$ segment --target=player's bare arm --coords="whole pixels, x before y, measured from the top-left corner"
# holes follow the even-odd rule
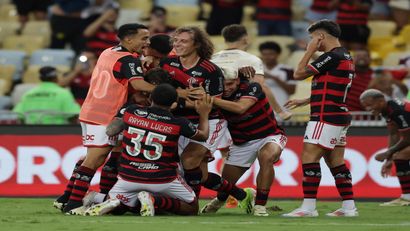
[[[199,141],[205,141],[208,139],[209,133],[209,122],[208,124],[209,118],[209,114],[212,109],[213,103],[213,97],[212,97],[208,94],[207,94],[200,100],[196,100],[195,103],[195,107],[196,111],[199,115],[199,119],[198,130],[197,132],[191,139]]]
[[[410,146],[410,130],[406,130],[406,131],[401,132],[401,138],[392,146],[388,148],[388,150],[375,156],[376,160],[381,161],[385,160],[386,159],[391,159],[393,154],[409,146]]]
[[[242,98],[238,101],[235,102],[233,101],[224,100],[219,98],[214,98],[214,105],[222,109],[238,114],[242,114],[244,113],[256,103],[256,100],[254,99],[246,98]]]
[[[107,126],[106,130],[106,134],[109,136],[114,136],[118,134],[122,131],[123,131],[125,127],[125,123],[123,122],[122,118],[115,117],[111,123]]]
[[[294,73],[294,79],[298,80],[302,80],[307,78],[315,74],[317,73],[309,67],[309,62],[312,57],[316,51],[317,51],[320,46],[321,42],[321,40],[317,38],[315,38],[310,41],[308,45],[305,53],[298,65]]]
[[[295,108],[307,105],[310,103],[310,98],[306,98],[304,99],[292,99],[288,101],[284,104],[285,108],[290,109],[295,109]]]

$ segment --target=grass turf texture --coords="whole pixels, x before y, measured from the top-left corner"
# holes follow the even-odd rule
[[[125,231],[140,230],[149,231],[164,230],[168,231],[175,230],[183,231],[210,230],[233,230],[237,231],[244,230],[268,230],[272,231],[289,230],[312,230],[317,231],[334,230],[410,230],[410,207],[381,207],[375,202],[358,202],[357,206],[361,217],[349,218],[336,218],[326,217],[325,214],[339,208],[341,202],[318,202],[319,218],[283,218],[279,215],[292,210],[300,205],[300,201],[269,201],[267,206],[278,205],[285,211],[279,212],[271,212],[270,217],[256,217],[245,214],[243,210],[238,208],[232,209],[223,208],[216,214],[195,216],[191,217],[169,216],[141,217],[132,215],[95,217],[67,216],[52,207],[53,198],[0,198],[0,229],[5,231],[34,230],[72,230]],[[201,200],[201,207],[208,201]]]

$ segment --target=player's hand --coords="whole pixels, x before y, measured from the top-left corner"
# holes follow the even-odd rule
[[[190,85],[187,90],[188,90],[188,94],[187,98],[190,100],[198,100],[202,99],[205,94],[206,94],[205,89],[201,86],[197,87],[193,87]]]
[[[239,73],[240,73],[248,79],[249,79],[253,78],[256,72],[254,68],[251,66],[247,66],[245,67],[239,68]]]
[[[201,115],[209,114],[212,109],[214,98],[208,94],[205,94],[203,98],[200,100],[196,100],[195,103],[195,108],[197,113]]]
[[[141,60],[142,62],[142,66],[144,74],[145,73],[149,70],[151,65],[153,64],[154,60],[155,59],[151,56],[147,56],[142,60]]]
[[[391,176],[391,172],[393,164],[393,160],[387,160],[383,165],[381,169],[381,176],[385,178],[387,178],[390,174]]]
[[[384,152],[381,153],[377,154],[376,154],[375,158],[376,160],[381,162],[385,160],[390,158],[391,156],[390,152],[388,151]]]
[[[306,105],[307,105],[308,101],[305,99],[292,99],[288,101],[284,104],[284,107],[287,109],[294,109],[298,107],[300,107]]]
[[[322,39],[316,37],[312,39],[308,44],[306,50],[308,52],[314,53],[314,52],[318,51],[319,48],[321,44]]]

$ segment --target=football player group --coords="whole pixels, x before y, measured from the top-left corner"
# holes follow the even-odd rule
[[[105,50],[101,55],[93,72],[89,91],[79,116],[82,128],[83,144],[87,149],[85,157],[77,162],[63,195],[54,202],[54,206],[66,214],[77,215],[93,215],[137,213],[144,217],[159,214],[195,215],[199,213],[216,213],[231,195],[246,212],[258,216],[269,216],[266,205],[274,176],[274,164],[278,161],[287,141],[284,131],[277,123],[275,114],[285,120],[291,117],[290,113],[275,101],[274,94],[264,82],[263,64],[259,58],[246,52],[249,42],[246,30],[242,25],[232,25],[225,27],[222,33],[226,43],[226,49],[214,54],[214,48],[206,33],[196,27],[178,27],[172,37],[162,34],[150,36],[148,28],[140,24],[124,24],[118,31],[119,45]],[[345,103],[346,95],[354,75],[354,66],[348,51],[339,44],[340,28],[335,22],[322,20],[311,25],[308,29],[312,39],[294,74],[294,78],[301,80],[313,75],[311,98],[289,101],[283,106],[289,109],[310,104],[311,116],[306,129],[302,157],[304,199],[301,207],[282,216],[291,217],[317,217],[316,196],[321,178],[320,159],[324,158],[335,179],[336,186],[343,200],[341,208],[325,215],[332,216],[359,216],[354,202],[350,171],[345,165],[343,156],[350,116]],[[239,188],[235,183],[249,169],[257,158],[260,167],[256,180],[256,188]],[[226,158],[221,175],[208,171],[207,165],[216,150],[220,150]],[[217,191],[217,196],[199,210],[198,198],[202,187]],[[99,192],[89,191],[90,183],[97,169],[102,166]],[[370,104],[379,99],[379,95],[372,93],[363,96],[363,100]],[[392,155],[406,144],[400,144],[388,153],[384,153],[382,159],[392,159]],[[310,59],[316,51],[324,51],[322,55],[309,65]],[[401,168],[409,170],[408,166]]]

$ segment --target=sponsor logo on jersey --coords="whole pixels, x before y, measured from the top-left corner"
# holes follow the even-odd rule
[[[128,64],[130,68],[130,70],[132,75],[137,75],[135,68],[135,63],[130,63]]]
[[[180,67],[180,64],[175,62],[171,62],[170,65],[170,66],[179,67]]]
[[[196,71],[193,71],[192,70],[191,75],[195,77],[196,76],[202,76],[203,73],[201,72]]]
[[[316,68],[319,68],[324,65],[332,59],[330,56],[327,56],[324,60],[315,64]]]
[[[148,114],[148,112],[144,110],[136,109],[134,113],[136,115],[142,117],[146,117]]]

